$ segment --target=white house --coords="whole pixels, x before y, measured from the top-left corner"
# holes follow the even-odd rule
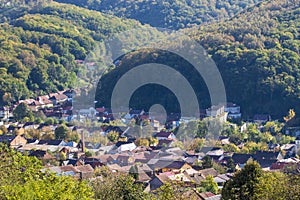
[[[0,107],[0,118],[6,119],[9,118],[10,114],[9,109],[8,107]]]
[[[88,117],[90,118],[94,118],[96,116],[97,112],[95,108],[91,107],[88,109],[80,109],[78,113],[80,116]]]
[[[156,133],[155,136],[158,140],[167,140],[165,139],[169,140],[173,140],[177,138],[176,137],[172,132],[166,132],[163,131]]]
[[[211,106],[210,108],[206,109],[206,116],[209,117],[216,118],[220,119],[220,121],[225,122],[226,122],[228,113],[226,112],[225,111],[225,106],[223,105],[220,105],[216,106]]]
[[[117,150],[119,153],[126,151],[131,151],[137,148],[138,147],[134,144],[136,143],[131,142],[133,143],[126,143],[119,146]]]
[[[241,118],[240,106],[237,105],[233,103],[229,103],[225,106],[224,111],[228,113],[228,118]]]

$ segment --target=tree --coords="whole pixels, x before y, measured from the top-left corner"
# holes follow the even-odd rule
[[[200,152],[200,151],[202,148],[204,144],[205,140],[204,138],[195,138],[189,146],[188,149],[190,150],[194,150],[196,152]]]
[[[59,126],[55,129],[55,139],[62,140],[66,139],[68,134],[69,134],[70,130],[68,128],[65,124],[63,124]]]
[[[92,198],[93,194],[92,189],[85,181],[79,181],[67,176],[59,176],[47,172],[43,174],[41,163],[37,158],[25,156],[4,145],[0,145],[0,152],[1,156],[0,163],[0,186],[1,188],[0,193],[1,199],[64,199],[64,200],[71,199],[79,199],[83,200]]]
[[[214,181],[214,177],[210,175],[208,175],[205,180],[201,181],[200,186],[201,186],[200,191],[201,192],[211,192],[215,194],[219,193],[218,192],[218,186],[216,182]]]
[[[195,133],[196,137],[203,138],[205,138],[208,132],[207,124],[206,121],[198,121],[197,126],[197,130],[196,128]]]
[[[149,145],[152,146],[156,146],[158,143],[159,142],[157,138],[151,136],[147,139],[149,140]]]
[[[294,110],[292,109],[290,109],[287,116],[284,117],[285,122],[287,122],[294,118],[295,116],[296,115]]]
[[[14,118],[19,121],[25,120],[23,119],[27,117],[30,119],[33,119],[33,115],[32,112],[25,103],[23,103],[23,102],[19,104],[13,111]]]
[[[226,165],[228,169],[229,172],[234,172],[235,170],[234,160],[231,158],[229,158],[227,162],[227,165]]]
[[[53,118],[47,118],[44,123],[47,125],[54,125],[54,121],[55,122]]]
[[[230,143],[232,143],[236,145],[238,145],[242,143],[243,139],[241,134],[231,134],[229,139]]]
[[[112,142],[117,142],[119,137],[119,133],[115,131],[109,131],[111,132],[107,133],[107,138]]]
[[[0,130],[1,130],[3,134],[7,134],[8,133],[8,129],[3,125],[0,126]]]
[[[103,174],[102,172],[102,179],[97,179],[91,182],[91,184],[95,193],[94,199],[107,200],[113,200],[117,199],[124,200],[134,200],[147,199],[149,198],[149,194],[145,193],[141,184],[135,184],[135,180],[132,176],[128,175],[118,174],[112,174],[108,172],[104,172]]]
[[[68,131],[65,138],[68,142],[69,141],[79,142],[80,138],[78,133],[75,131]]]
[[[287,182],[288,177],[286,177],[283,173],[279,172],[266,172],[260,177],[259,177],[257,182],[255,183],[254,188],[253,198],[251,199],[257,199],[257,200],[261,199],[268,200],[284,200],[288,198],[284,197],[288,190],[285,190],[289,188],[287,188],[288,180]]]
[[[145,138],[138,138],[135,142],[136,145],[139,146],[145,146],[145,147],[149,146],[149,140]]]
[[[167,200],[182,199],[186,199],[186,196],[184,196],[185,186],[184,183],[180,182],[172,181],[174,182],[167,182],[165,183],[160,187],[153,192],[154,194],[154,198],[151,199]],[[189,199],[194,199],[193,197],[189,197]]]
[[[212,160],[210,156],[207,155],[203,157],[202,162],[202,166],[204,169],[209,168],[210,168],[214,165],[213,164]]]
[[[247,163],[242,169],[242,170],[238,172],[234,175],[232,179],[228,180],[225,184],[222,190],[222,199],[226,200],[233,199],[239,199],[248,200],[253,199],[253,197],[255,190],[256,185],[259,181],[259,178],[262,176],[263,172],[260,166],[257,162],[249,160]]]
[[[130,175],[136,180],[140,179],[139,178],[138,168],[137,165],[133,165],[129,170],[129,175]]]

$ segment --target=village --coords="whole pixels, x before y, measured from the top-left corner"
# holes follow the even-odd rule
[[[166,122],[162,123],[158,116],[155,120],[146,112],[142,110],[131,110],[127,113],[118,113],[122,120],[116,120],[110,109],[104,108],[88,108],[79,110],[73,113],[72,101],[76,91],[72,89],[43,96],[33,99],[21,100],[16,104],[9,107],[2,107],[0,111],[0,143],[4,143],[25,155],[34,156],[41,160],[44,166],[43,171],[48,170],[60,176],[72,176],[79,179],[96,179],[99,169],[106,168],[112,173],[135,174],[136,182],[143,184],[146,192],[153,191],[170,181],[180,182],[191,188],[199,188],[203,182],[211,179],[219,186],[217,191],[203,191],[193,190],[198,199],[220,199],[221,195],[217,193],[226,181],[232,178],[234,172],[243,168],[250,159],[259,163],[264,171],[284,171],[288,170],[294,173],[300,173],[300,127],[293,124],[293,116],[288,116],[286,122],[280,123],[271,119],[271,115],[261,114],[255,115],[251,121],[243,122],[240,106],[233,103],[222,105],[213,106],[204,110],[198,117],[202,120],[187,119],[175,113],[168,117]],[[206,120],[214,120],[223,123],[222,133],[216,140],[207,142],[205,137],[202,133],[207,134],[205,127]],[[201,128],[197,128],[196,134],[187,141],[180,141],[184,137],[176,130],[190,123],[205,125]],[[22,114],[15,112],[20,110],[18,106],[26,108]]]

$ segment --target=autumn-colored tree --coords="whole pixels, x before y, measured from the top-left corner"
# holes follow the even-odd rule
[[[285,122],[287,122],[294,118],[296,114],[294,110],[292,109],[290,109],[287,116],[284,117]]]
[[[149,146],[149,140],[145,138],[138,138],[135,142],[136,145],[139,146],[145,146],[145,147]]]
[[[108,135],[106,135],[108,139],[112,142],[117,142],[119,137],[119,133],[115,131],[110,131],[110,132],[106,134]]]

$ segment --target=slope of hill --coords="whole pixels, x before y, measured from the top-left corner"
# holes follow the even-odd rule
[[[11,104],[19,99],[64,89],[73,85],[75,80],[76,73],[79,69],[75,61],[84,59],[89,52],[94,48],[96,43],[105,39],[118,32],[132,28],[141,26],[141,24],[133,20],[124,20],[111,16],[92,11],[71,5],[51,2],[53,3],[40,3],[37,5],[25,5],[20,3],[19,5],[1,4],[0,11],[1,18],[0,33],[0,105]]]
[[[300,30],[300,15],[299,0],[272,0],[253,7],[225,22],[212,24],[207,26],[203,25],[197,30],[194,29],[184,30],[203,45],[216,63],[222,75],[225,84],[228,101],[232,101],[241,105],[244,117],[250,117],[257,113],[268,113],[275,117],[280,117],[286,114],[289,108],[295,108],[296,112],[300,112],[300,62],[299,51],[300,38],[299,34]],[[143,63],[160,62],[167,56],[165,52],[161,52],[155,50],[142,50],[131,55],[125,56],[118,67],[102,79],[102,86],[109,85],[105,81],[113,82],[116,75],[120,76],[133,66]],[[150,89],[144,88],[139,94],[147,97],[143,103],[146,107],[149,103],[163,102],[166,100],[158,98],[166,93],[162,90],[155,95],[155,99],[151,98],[152,91],[150,86]],[[174,65],[174,64],[181,65],[180,70],[181,73],[188,73],[189,67],[179,60],[174,60],[163,64]],[[103,88],[97,92],[97,99],[102,100],[106,97],[109,97],[111,88]],[[192,80],[190,84],[197,84],[195,91],[201,91],[205,88],[202,83],[196,80]],[[209,98],[206,93],[201,94],[198,92],[199,98],[204,100],[204,105],[208,106],[209,102]],[[168,105],[177,105],[176,101],[171,98],[168,101]],[[139,101],[133,104],[142,106]]]
[[[245,112],[253,114],[256,113],[271,113],[275,115],[283,115],[290,108],[295,108],[300,113],[300,66],[300,8],[300,0],[272,0],[263,3],[248,10],[223,23],[210,25],[205,27],[203,26],[192,34],[209,52],[218,66],[223,76],[227,89],[227,93],[230,100],[241,104]]]
[[[218,0],[214,1],[210,0],[142,0],[138,1],[134,0],[55,0],[64,3],[69,3],[95,10],[116,15],[117,16],[135,19],[143,23],[149,24],[152,26],[173,29],[178,29],[187,27],[194,25],[230,17],[246,8],[246,7],[254,4],[258,2],[258,0]]]

